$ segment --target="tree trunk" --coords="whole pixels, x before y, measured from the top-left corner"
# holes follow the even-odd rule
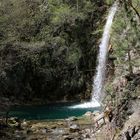
[[[129,4],[135,12],[139,18],[140,20],[140,15],[136,8],[133,6],[132,0],[128,0]]]
[[[130,75],[133,74],[133,70],[131,62],[131,58],[130,49],[128,47],[128,57],[129,67],[129,71]]]

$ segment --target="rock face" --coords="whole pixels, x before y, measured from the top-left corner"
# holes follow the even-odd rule
[[[140,140],[140,126],[136,126],[128,128],[128,130],[124,132],[124,133],[120,135],[120,140]]]

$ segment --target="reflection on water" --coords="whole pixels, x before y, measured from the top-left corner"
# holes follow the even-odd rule
[[[67,118],[71,116],[81,116],[87,112],[88,111],[98,111],[99,109],[99,107],[91,108],[71,108],[69,107],[76,104],[66,104],[62,103],[60,104],[51,104],[47,105],[31,106],[21,106],[15,107],[11,110],[10,115],[12,117],[18,117],[22,119],[35,120],[52,119],[62,119]]]

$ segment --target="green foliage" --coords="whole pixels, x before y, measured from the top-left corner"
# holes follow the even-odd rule
[[[79,47],[74,46],[74,48],[72,48],[68,51],[67,58],[66,58],[68,63],[72,64],[76,66],[78,64],[82,54],[81,53],[80,49],[77,48]]]
[[[113,4],[114,0],[106,0],[106,3],[109,5]]]
[[[137,41],[139,41],[139,37],[138,33],[139,31],[137,30],[139,30],[138,26],[140,26],[136,23],[135,22],[137,21],[131,21],[134,19],[130,19],[134,17],[131,17],[131,14],[130,17],[127,17],[126,13],[125,12],[124,9],[120,10],[120,12],[118,12],[117,17],[115,19],[113,26],[112,36],[111,40],[118,56],[120,56],[120,60],[122,56],[123,57],[127,50],[128,50],[128,46],[133,46],[133,48],[132,49],[137,47]]]
[[[130,67],[132,67],[139,64],[135,64],[137,63],[137,57],[134,58],[133,53],[135,52],[139,52],[140,50],[139,51],[140,45],[139,47],[140,41],[140,27],[138,23],[139,21],[137,16],[135,12],[129,7],[126,11],[125,7],[122,6],[119,10],[116,16],[115,20],[113,24],[112,36],[111,37],[111,42],[113,46],[114,50],[114,54],[117,58],[117,60],[116,62],[123,65],[125,64]],[[128,71],[127,67],[125,65],[125,69]]]
[[[138,0],[132,0],[133,7],[134,6],[136,9],[136,11],[137,9],[140,14],[140,1]]]
[[[36,0],[33,2],[30,0],[25,1],[23,0],[17,1],[19,0],[13,0],[15,1],[9,0],[2,0],[0,4],[0,16],[1,14],[0,21],[1,25],[0,26],[1,36],[0,41],[10,42],[11,41],[29,41],[44,40],[46,37],[46,35],[48,39],[52,33],[58,26],[62,26],[66,23],[75,24],[75,20],[78,19],[84,20],[87,16],[87,13],[94,11],[95,8],[94,3],[92,5],[91,1],[87,1],[85,0],[78,3],[79,4],[79,8],[77,12],[76,9],[77,8],[75,4],[70,2],[63,2],[62,0],[58,1],[51,0],[45,1],[40,1]]]
[[[4,84],[0,84],[0,89],[2,93],[12,95],[12,94],[17,95],[22,94],[21,98],[28,95],[38,97],[47,97],[47,99],[58,97],[62,99],[67,94],[74,97],[77,94],[83,93],[86,89],[86,82],[92,83],[91,78],[94,72],[96,62],[98,39],[101,38],[103,22],[101,22],[106,11],[106,7],[104,1],[80,0],[7,0],[1,0],[0,5],[0,44],[4,44],[0,46],[0,56],[3,62],[0,71],[0,81],[4,81]],[[1,73],[6,72],[6,78],[2,80]],[[8,92],[3,88],[5,83],[7,85],[7,89],[12,92]]]

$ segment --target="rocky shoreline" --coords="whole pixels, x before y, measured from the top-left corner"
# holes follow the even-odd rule
[[[88,112],[83,116],[78,118],[74,117],[71,117],[67,119],[60,120],[56,120],[32,121],[26,121],[24,120],[20,121],[15,118],[9,118],[8,122],[8,126],[2,125],[1,123],[1,127],[0,134],[1,140],[25,140],[72,140],[70,139],[78,140],[82,140],[88,138],[90,138],[94,136],[93,131],[95,128],[93,124],[94,122],[92,118],[91,120],[91,116],[94,113]],[[96,116],[100,113],[97,113],[93,115]]]
[[[120,129],[117,128],[113,122],[109,123],[106,119],[104,124],[101,122],[99,122],[98,130],[95,122],[97,117],[98,118],[103,114],[99,112],[88,112],[82,116],[80,117],[71,117],[66,119],[58,120],[34,120],[30,121],[24,120],[20,120],[17,118],[9,118],[8,121],[8,125],[5,124],[4,119],[0,119],[0,139],[3,140],[95,140],[93,139],[100,140],[139,140],[140,138],[140,123],[139,116],[140,118],[140,113],[138,110],[136,111],[127,117],[129,118],[124,122],[124,126]],[[136,104],[139,106],[138,102],[140,101],[138,99]]]

